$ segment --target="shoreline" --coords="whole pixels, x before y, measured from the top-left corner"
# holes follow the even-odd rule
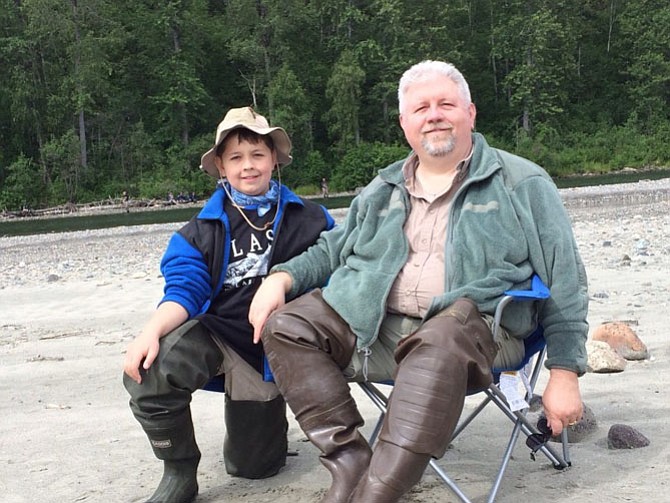
[[[47,219],[114,214],[120,214],[128,212],[148,212],[184,208],[200,208],[207,198],[192,202],[167,203],[163,200],[144,200],[132,199],[125,205],[121,199],[110,197],[108,200],[77,204],[65,204],[58,206],[33,210],[27,210],[25,215],[21,210],[0,212],[0,223],[19,221],[27,221]],[[641,188],[645,185],[654,185],[664,181],[670,181],[670,174],[667,178],[647,179],[641,177],[638,181],[628,182],[588,185],[557,189],[563,194],[566,201],[576,198],[590,197],[588,193],[596,193],[605,191],[620,195],[627,192],[638,192],[646,190]],[[670,168],[652,168],[650,169],[638,169],[622,170],[620,174],[636,173],[642,175],[648,173],[668,171]],[[587,173],[565,177],[559,179],[582,179],[596,178],[604,175]],[[356,190],[350,192],[334,193],[329,197],[355,196]],[[309,199],[321,199],[319,194],[301,196]],[[669,182],[664,192],[670,193],[670,184]],[[670,200],[670,194],[666,196]]]
[[[613,184],[584,186],[558,189],[566,208],[585,206],[632,204],[643,204],[666,201],[670,201],[670,177],[655,180],[643,179],[636,182],[628,182]],[[122,214],[126,212],[122,205],[111,207],[90,208],[85,211],[44,216],[8,217],[4,214],[0,214],[0,223],[13,222],[24,222],[60,218],[74,218],[88,216],[114,214]],[[149,212],[178,209],[201,208],[205,200],[194,203],[182,203],[175,205],[158,205],[147,207],[136,207],[142,212]],[[330,197],[343,196],[355,196],[354,192],[334,194]],[[332,213],[341,214],[347,207],[328,210]],[[121,227],[137,227],[141,225],[173,225],[171,224],[141,224]],[[88,231],[73,231],[57,232],[52,234],[65,234],[69,232],[89,232]],[[18,236],[0,236],[0,240],[14,237]],[[22,236],[31,236],[39,234],[26,234]],[[105,230],[106,228],[89,230]],[[306,198],[320,198],[318,196]]]

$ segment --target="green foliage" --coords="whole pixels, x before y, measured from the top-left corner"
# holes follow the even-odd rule
[[[331,137],[339,147],[344,147],[352,142],[356,144],[360,143],[359,118],[359,110],[363,84],[365,77],[365,72],[360,66],[354,53],[349,50],[344,50],[334,68],[326,86],[326,97],[331,101],[331,107],[325,117]]]
[[[3,188],[0,191],[0,209],[9,209],[32,208],[40,206],[43,201],[42,196],[44,192],[45,186],[40,176],[40,170],[33,160],[21,154],[7,169],[7,174]]]
[[[83,175],[79,161],[79,140],[71,129],[60,137],[51,139],[41,148],[41,156],[44,161],[47,172],[52,174],[50,191],[52,199],[73,203],[79,202],[76,198]]]
[[[626,167],[647,168],[667,166],[668,152],[667,142],[670,137],[670,126],[661,127],[652,135],[643,133],[633,121],[626,125],[607,128],[604,124],[587,136],[577,133],[562,137],[555,132],[535,137],[524,136],[517,144],[516,152],[544,167],[550,175],[555,177],[589,173],[596,174],[612,172]],[[653,147],[666,145],[666,147],[659,150]]]
[[[311,196],[319,194],[321,193],[319,186],[312,184],[308,184],[306,185],[302,185],[298,186],[293,189],[294,193],[300,196]]]
[[[379,143],[361,143],[360,145],[353,147],[346,152],[335,168],[330,184],[330,192],[350,191],[367,184],[375,177],[378,171],[395,161],[405,158],[409,152],[407,147],[396,145],[387,145]]]
[[[329,178],[333,192],[366,184],[379,168],[406,154],[398,121],[396,96],[398,79],[410,65],[424,59],[445,59],[456,64],[467,78],[478,110],[477,126],[494,144],[528,157],[557,175],[670,164],[670,11],[669,3],[649,0],[612,1],[584,0],[482,0],[463,2],[392,0],[267,0],[138,2],[129,0],[36,0],[24,1],[0,0],[0,177],[0,204],[9,209],[105,199],[127,190],[135,197],[163,198],[167,192],[192,191],[206,198],[215,182],[198,170],[200,156],[210,147],[217,124],[229,108],[251,105],[288,132],[293,142],[294,163],[281,174],[290,187],[318,187],[321,177]]]
[[[295,74],[285,63],[279,70],[269,87],[268,94],[274,108],[271,117],[271,125],[281,126],[287,133],[291,139],[293,147],[293,158],[299,158],[307,154],[313,147],[313,139],[311,127],[312,116],[310,103],[300,82]]]

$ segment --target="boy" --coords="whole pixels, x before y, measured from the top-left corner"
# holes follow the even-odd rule
[[[200,454],[194,436],[189,405],[192,393],[206,385],[213,377],[223,375],[225,386],[225,423],[224,458],[227,472],[235,476],[262,478],[274,475],[285,463],[287,444],[286,406],[275,385],[262,379],[262,350],[252,343],[252,329],[247,319],[248,307],[255,292],[272,265],[282,262],[302,252],[314,242],[322,231],[333,227],[334,221],[323,207],[301,199],[271,178],[273,170],[291,163],[291,142],[283,128],[269,126],[266,119],[248,107],[230,110],[218,126],[214,146],[201,158],[201,169],[218,180],[217,188],[202,210],[172,237],[161,263],[165,283],[163,299],[139,335],[129,344],[124,364],[124,384],[131,396],[130,408],[149,438],[156,457],[164,461],[164,475],[149,502],[188,502],[194,499],[198,490],[196,475]]]

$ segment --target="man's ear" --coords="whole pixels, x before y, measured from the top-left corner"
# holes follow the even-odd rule
[[[476,123],[476,117],[477,113],[475,104],[471,103],[469,108],[471,119],[471,129],[475,131]]]

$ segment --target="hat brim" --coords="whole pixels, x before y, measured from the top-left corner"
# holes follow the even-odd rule
[[[216,179],[221,177],[215,162],[216,152],[217,148],[231,132],[237,129],[248,129],[260,135],[270,135],[273,141],[277,157],[278,167],[283,167],[287,166],[292,162],[292,158],[290,154],[292,146],[289,136],[281,127],[275,127],[263,128],[245,125],[236,126],[224,131],[220,134],[216,144],[201,157],[200,169],[204,171],[209,175]]]

